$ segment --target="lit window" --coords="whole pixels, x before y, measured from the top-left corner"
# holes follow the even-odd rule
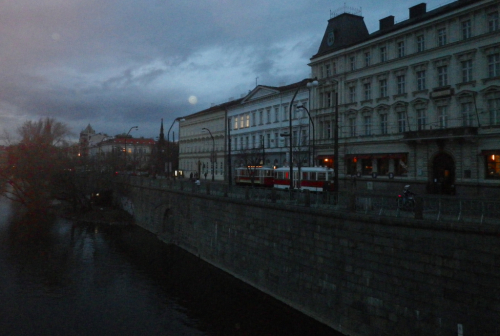
[[[488,179],[500,179],[500,151],[497,153],[489,155],[486,156],[486,171],[485,178]]]

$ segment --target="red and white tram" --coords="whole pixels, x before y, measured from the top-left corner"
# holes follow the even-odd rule
[[[334,191],[334,186],[333,184],[334,170],[326,167],[300,167],[300,177],[298,167],[293,167],[293,187],[303,190],[308,190],[318,192],[322,192],[325,188],[329,191]],[[283,167],[274,170],[274,188],[281,189],[290,189],[290,167]]]
[[[274,184],[274,169],[269,167],[263,167],[260,166],[256,167],[241,167],[236,169],[235,183],[238,185],[252,185],[252,177],[254,177],[254,186],[261,187],[268,187],[272,188]]]

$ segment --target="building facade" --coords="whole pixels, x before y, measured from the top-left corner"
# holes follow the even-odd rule
[[[233,104],[237,104],[241,99],[237,99],[223,104],[213,106],[208,109],[183,117],[183,121],[179,123],[179,169],[182,170],[185,177],[198,178],[217,181],[225,180],[227,175],[226,134],[227,130],[226,119],[226,109]]]
[[[409,183],[419,192],[450,194],[500,193],[500,49],[499,2],[490,0],[460,0],[429,11],[424,2],[409,9],[409,19],[396,23],[393,16],[380,19],[380,30],[368,34],[363,18],[354,10],[336,15],[330,18],[317,54],[311,58],[310,67],[319,84],[313,110],[314,120],[320,129],[337,121],[339,126],[338,153],[333,152],[333,133],[321,131],[316,134],[317,154],[325,158],[338,159],[340,177],[344,184],[356,177],[358,186],[383,190],[398,188]],[[338,97],[338,115],[336,109],[336,97]]]
[[[312,87],[307,85],[309,80],[304,80],[293,84],[278,87],[259,85],[247,94],[240,103],[228,107],[227,115],[231,148],[232,167],[261,166],[275,167],[288,166],[290,161],[290,141],[292,141],[292,158],[295,165],[310,166],[315,165],[315,160],[312,134],[315,130],[315,125],[309,115],[311,110],[309,103]],[[292,128],[290,133],[290,123]]]

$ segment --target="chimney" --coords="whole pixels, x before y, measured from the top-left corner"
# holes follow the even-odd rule
[[[394,26],[394,16],[390,15],[392,16],[389,16],[380,20],[379,19],[380,25],[380,30],[383,30],[391,27]]]
[[[409,17],[410,19],[418,17],[426,13],[426,3],[421,3],[419,4],[409,8]]]

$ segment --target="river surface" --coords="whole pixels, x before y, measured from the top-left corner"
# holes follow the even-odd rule
[[[0,335],[122,335],[244,335],[269,336],[340,335],[329,328],[224,273],[178,248],[160,243],[155,236],[136,226],[122,227],[76,224],[69,220],[40,217],[36,220],[20,221],[4,200],[0,200]]]

